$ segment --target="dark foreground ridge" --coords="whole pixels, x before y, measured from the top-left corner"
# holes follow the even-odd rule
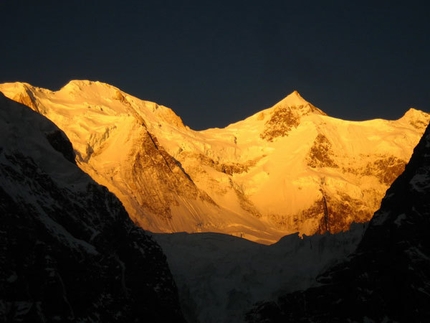
[[[262,302],[257,304],[247,313],[246,320],[253,323],[262,322],[430,322],[430,163],[430,126],[428,126],[421,140],[417,146],[403,174],[397,178],[388,190],[379,210],[374,215],[356,251],[345,261],[328,270],[317,278],[317,285],[304,291],[299,291],[282,296],[275,302]]]
[[[74,164],[72,147],[63,134],[52,122],[28,108],[6,99],[0,92],[0,322],[184,322],[179,306],[176,287],[171,275],[164,255],[158,244],[142,230],[132,223],[121,203],[107,189],[96,184]]]

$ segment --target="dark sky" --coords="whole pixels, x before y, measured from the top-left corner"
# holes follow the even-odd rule
[[[86,79],[106,82],[142,99],[154,101],[171,108],[192,128],[223,127],[273,105],[294,90],[298,90],[304,98],[334,117],[355,120],[378,118],[398,119],[409,107],[415,107],[426,111],[430,111],[430,6],[424,6],[422,1],[253,1],[217,1],[147,0],[137,1],[91,0],[57,1],[0,0],[0,82],[21,81],[56,91],[72,79]]]

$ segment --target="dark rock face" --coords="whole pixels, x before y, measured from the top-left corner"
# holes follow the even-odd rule
[[[430,316],[430,147],[430,125],[414,152],[404,171],[391,186],[382,202],[380,210],[375,213],[356,251],[345,261],[333,267],[317,278],[318,285],[305,291],[299,291],[282,296],[275,302],[264,302],[257,304],[247,315],[247,322],[430,322]]]
[[[171,275],[164,255],[158,244],[142,230],[132,223],[122,205],[113,194],[93,181],[68,160],[72,151],[64,140],[62,132],[49,121],[27,108],[0,97],[0,268],[0,322],[184,322],[179,306],[176,287]],[[51,160],[58,168],[52,171],[45,162]],[[16,124],[21,120],[29,121],[28,125]],[[48,139],[45,133],[54,134]]]
[[[75,159],[75,153],[74,151],[71,143],[67,138],[63,131],[59,130],[46,134],[46,137],[49,142],[54,149],[61,153],[64,157],[66,159],[72,163],[76,164]]]

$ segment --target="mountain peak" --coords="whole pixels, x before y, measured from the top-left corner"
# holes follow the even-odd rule
[[[93,88],[98,90],[99,91],[102,89],[118,89],[108,84],[99,81],[83,80],[71,80],[59,90],[62,91],[67,90],[71,91],[76,90],[80,91],[84,88]]]
[[[288,134],[293,128],[297,128],[299,125],[302,117],[312,114],[317,114],[324,115],[326,114],[302,98],[297,91],[293,91],[292,93],[276,104],[272,107],[266,110],[269,114],[269,118],[265,123],[263,132],[260,135],[261,138],[272,142],[275,138],[280,137],[288,136]],[[264,113],[261,114],[264,118]]]
[[[422,111],[418,110],[414,108],[410,108],[400,119],[402,121],[406,122],[411,125],[418,129],[425,129],[429,123],[430,121],[430,115]]]
[[[277,103],[272,107],[275,110],[283,109],[288,108],[294,108],[300,111],[300,115],[306,115],[310,113],[315,113],[319,114],[326,115],[324,112],[314,106],[303,98],[297,90],[295,90],[283,99]]]
[[[297,90],[294,90],[293,92],[289,94],[286,98],[294,99],[294,100],[302,102],[308,104],[308,103],[300,94]]]
[[[286,104],[287,104],[290,106],[298,106],[307,105],[310,103],[304,99],[297,90],[295,90],[289,94],[284,98],[275,105],[277,105],[281,103]]]

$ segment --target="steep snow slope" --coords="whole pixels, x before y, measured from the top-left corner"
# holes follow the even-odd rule
[[[26,104],[49,118],[65,131],[72,142],[77,155],[77,164],[98,182],[105,185],[121,199],[133,220],[146,229],[156,232],[192,232],[209,231],[227,233],[266,243],[275,242],[285,234],[297,232],[308,235],[327,231],[336,232],[348,229],[351,222],[367,222],[377,208],[386,189],[401,172],[430,119],[428,114],[412,109],[397,121],[375,120],[360,122],[345,121],[329,117],[294,92],[274,106],[222,129],[210,129],[198,132],[190,129],[168,108],[129,95],[112,86],[98,82],[72,81],[55,93],[23,83],[0,84],[0,88],[8,97]]]
[[[7,99],[0,92],[0,318],[0,322],[183,322],[177,295],[177,291],[162,251],[158,244],[141,229],[133,224],[119,200],[105,188],[100,186],[76,166],[72,146],[63,132],[50,121],[27,107]]]

